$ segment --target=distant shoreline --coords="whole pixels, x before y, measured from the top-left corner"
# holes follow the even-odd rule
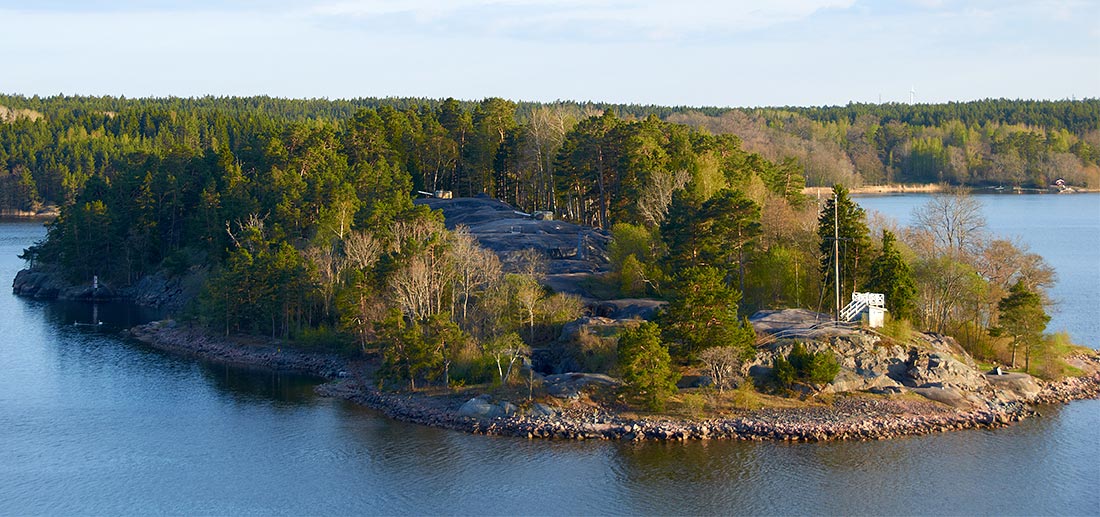
[[[60,210],[56,207],[51,206],[39,211],[31,211],[8,209],[0,209],[0,218],[9,219],[40,220],[52,220],[59,216]]]
[[[1060,194],[1051,188],[1047,189],[1007,187],[987,187],[959,186],[943,184],[890,184],[853,187],[848,189],[851,195],[900,194],[908,193],[921,194],[932,194],[951,191],[956,189],[960,189],[974,194],[987,193]],[[821,198],[831,196],[833,187],[806,187],[801,191],[805,196]],[[1082,187],[1073,187],[1073,192],[1065,193],[1089,193],[1100,192],[1098,189],[1089,189]]]
[[[476,387],[437,393],[380,390],[370,364],[327,354],[315,354],[280,348],[279,342],[250,338],[244,341],[169,322],[156,322],[132,328],[129,335],[154,348],[215,362],[282,371],[293,371],[322,377],[329,381],[315,388],[318,394],[349,400],[401,421],[477,434],[570,440],[669,441],[724,439],[812,442],[842,440],[874,440],[966,429],[1001,427],[1038,414],[1033,405],[1059,403],[1100,396],[1100,359],[1091,356],[1083,359],[1095,364],[1097,371],[1089,375],[1043,383],[1040,391],[1029,400],[994,409],[955,409],[930,401],[860,395],[839,397],[833,405],[790,408],[764,408],[737,415],[699,420],[636,418],[596,410],[582,404],[567,404],[550,415],[535,416],[518,413],[493,418],[464,416],[461,410],[468,399],[482,399],[489,403],[491,396],[479,393]]]

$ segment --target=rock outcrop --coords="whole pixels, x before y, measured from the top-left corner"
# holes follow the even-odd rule
[[[763,343],[755,359],[744,366],[748,373],[762,380],[771,375],[771,366],[776,356],[789,354],[795,343],[802,343],[810,353],[824,352],[833,353],[842,369],[832,382],[820,388],[822,393],[840,393],[862,391],[884,394],[908,391],[956,408],[980,407],[987,404],[1032,400],[1039,391],[1039,386],[1032,376],[1018,373],[998,376],[987,375],[977,369],[976,363],[952,338],[932,333],[914,333],[910,339],[902,343],[873,332],[857,328],[837,328],[828,324],[827,316],[803,310],[760,311],[750,319]]]
[[[181,275],[173,276],[161,271],[145,276],[131,286],[119,287],[113,286],[104,281],[99,281],[96,287],[91,282],[75,283],[68,281],[57,267],[40,267],[19,271],[13,281],[13,293],[20,296],[41,299],[103,301],[126,300],[143,306],[179,310],[198,295],[206,278],[206,268],[196,267]]]
[[[89,300],[117,300],[126,297],[120,291],[101,281],[97,287],[90,282],[77,284],[68,281],[59,269],[51,267],[44,267],[33,269],[25,269],[18,272],[13,282],[13,293],[17,295],[40,299]]]
[[[610,242],[610,235],[605,231],[564,221],[527,216],[501,201],[486,197],[448,199],[432,198],[415,200],[419,204],[442,211],[447,229],[453,229],[460,225],[466,226],[482,246],[498,254],[506,267],[513,263],[518,253],[527,249],[533,249],[541,253],[547,260],[549,274],[593,273],[606,270],[608,264],[607,247]]]

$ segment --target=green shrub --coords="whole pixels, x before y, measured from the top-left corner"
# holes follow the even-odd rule
[[[682,407],[686,415],[691,418],[700,418],[703,414],[706,402],[706,398],[703,394],[695,393],[686,393],[682,395]]]
[[[578,371],[597,373],[612,373],[617,363],[616,340],[613,328],[597,328],[591,330],[585,329],[577,333],[575,340],[561,344],[561,351],[563,358],[571,359]]]
[[[626,257],[623,261],[621,270],[619,274],[620,282],[620,288],[623,295],[631,297],[644,295],[646,290],[645,277],[645,272],[643,264],[637,259],[635,255],[631,254]]]
[[[495,362],[492,356],[485,354],[471,354],[457,357],[451,365],[450,374],[454,385],[473,385],[490,383],[497,380],[497,371]]]
[[[626,391],[632,395],[642,398],[649,409],[653,411],[662,411],[667,397],[677,391],[676,383],[681,376],[671,368],[671,362],[667,347],[660,341],[660,329],[656,323],[646,322],[635,328],[624,330],[619,337],[618,344],[619,370],[621,371]]]
[[[773,374],[778,384],[785,387],[788,386],[794,382],[796,375],[796,371],[789,361],[781,355],[777,355],[774,359],[773,364]]]
[[[911,322],[907,319],[901,319],[889,317],[879,332],[899,342],[906,342],[910,340],[912,335],[912,327]]]
[[[308,327],[304,328],[294,336],[293,346],[303,349],[316,350],[346,353],[357,350],[357,348],[350,338],[329,326],[324,325],[314,328]]]
[[[773,363],[773,372],[778,383],[784,387],[788,387],[796,380],[813,384],[824,384],[832,381],[839,372],[840,367],[834,355],[826,351],[814,353],[809,352],[802,343],[796,343],[786,358],[780,355],[776,357]]]
[[[833,354],[825,352],[820,352],[813,355],[805,371],[799,373],[805,380],[813,384],[824,384],[832,381],[839,372],[840,368]]]

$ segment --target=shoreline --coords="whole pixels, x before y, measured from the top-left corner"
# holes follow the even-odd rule
[[[986,193],[1019,194],[1057,194],[1090,193],[1100,192],[1100,189],[1095,189],[1083,187],[1074,187],[1072,192],[1057,192],[1050,188],[1045,189],[1005,187],[999,190],[992,187],[962,186],[943,184],[932,183],[928,184],[902,184],[872,185],[849,188],[849,193],[854,196],[863,195],[894,194],[931,194],[947,192],[959,189],[973,194]],[[818,186],[820,187],[804,187],[802,191],[803,195],[811,197],[828,197],[832,195],[832,187]]]
[[[477,418],[460,414],[460,407],[473,392],[442,395],[382,391],[375,384],[370,364],[330,354],[317,354],[281,349],[279,345],[250,338],[224,338],[198,329],[156,322],[132,328],[129,335],[156,349],[230,365],[301,373],[321,377],[328,381],[314,388],[319,395],[344,399],[406,422],[476,434],[519,437],[524,438],[673,441],[717,439],[794,441],[875,440],[967,429],[1002,427],[1040,413],[1033,406],[1100,397],[1100,370],[1090,375],[1043,382],[1039,393],[1025,402],[990,404],[988,408],[961,410],[927,400],[856,395],[838,396],[831,405],[790,408],[762,408],[731,417],[694,420],[633,418],[602,412],[580,404],[556,409],[552,415],[537,416],[518,414],[492,418]],[[1087,358],[1100,367],[1100,358],[1091,356]]]
[[[31,211],[8,209],[4,209],[0,210],[0,218],[4,219],[19,220],[25,220],[36,221],[34,220],[49,221],[55,219],[60,215],[60,210],[56,207],[52,207],[39,211]]]

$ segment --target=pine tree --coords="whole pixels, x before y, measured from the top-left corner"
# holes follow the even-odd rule
[[[710,267],[691,267],[677,277],[675,284],[677,288],[668,307],[659,317],[666,328],[666,337],[673,343],[676,356],[682,359],[691,359],[702,349],[717,346],[732,346],[738,348],[746,359],[754,354],[755,334],[750,324],[738,318],[737,308],[741,293],[725,283],[720,270]]]
[[[994,335],[1006,336],[1011,338],[1011,366],[1015,367],[1016,353],[1019,346],[1023,345],[1025,349],[1025,371],[1029,371],[1031,350],[1041,343],[1042,335],[1051,317],[1044,311],[1041,296],[1029,289],[1022,279],[1012,286],[1008,295],[997,304],[1000,314],[999,325],[991,330]]]
[[[635,395],[643,397],[649,410],[658,411],[663,409],[665,401],[669,395],[677,391],[676,383],[680,375],[672,370],[670,357],[667,347],[661,343],[659,325],[647,321],[636,328],[625,330],[620,334],[617,347],[619,367],[628,390]]]

